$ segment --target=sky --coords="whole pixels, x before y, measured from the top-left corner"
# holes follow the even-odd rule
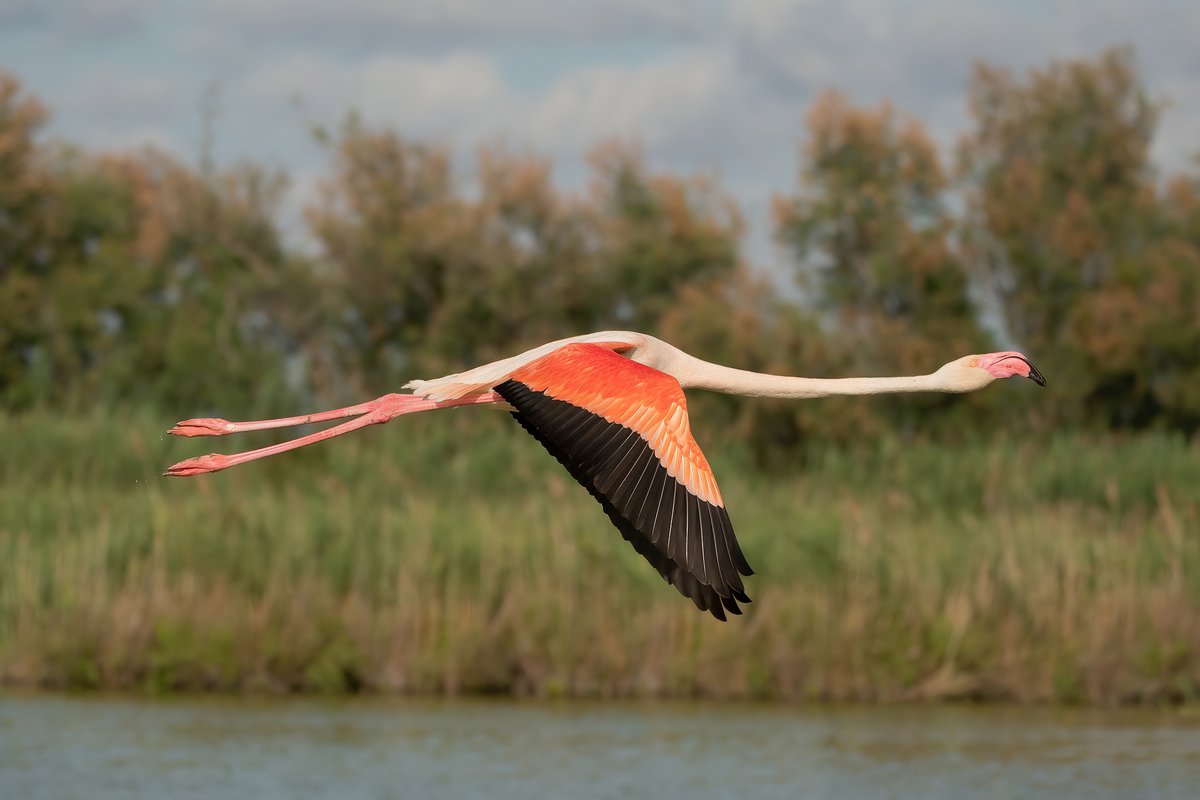
[[[150,143],[197,162],[203,142],[202,97],[216,98],[212,153],[218,164],[247,159],[286,169],[294,179],[286,213],[293,222],[329,157],[310,135],[313,125],[334,126],[352,109],[369,123],[391,125],[405,135],[452,145],[465,183],[476,146],[499,142],[551,156],[559,184],[574,189],[586,184],[585,154],[595,143],[612,136],[640,141],[653,168],[715,175],[736,196],[748,220],[747,255],[757,265],[777,269],[782,257],[771,244],[769,210],[772,194],[793,190],[805,111],[821,89],[839,89],[860,105],[886,100],[923,121],[947,150],[967,128],[966,87],[976,59],[1020,71],[1056,59],[1094,55],[1110,44],[1132,44],[1151,94],[1169,101],[1151,152],[1162,174],[1186,168],[1200,149],[1200,3],[1184,0],[703,0],[0,0],[0,69],[13,72],[54,110],[50,133],[92,149],[125,148]]]

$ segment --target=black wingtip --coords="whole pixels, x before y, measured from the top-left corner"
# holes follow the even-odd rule
[[[622,535],[665,579],[700,610],[725,623],[728,614],[742,615],[738,602],[750,603],[737,575],[753,575],[741,551],[724,508],[708,504],[691,494],[666,472],[646,441],[632,434],[620,439],[612,430],[627,433],[631,431],[585,409],[532,390],[511,378],[493,389],[516,409],[511,415],[529,433],[600,503],[610,520]],[[668,553],[660,536],[669,529],[646,524],[643,505],[655,498],[675,514],[687,513],[688,525],[709,533],[708,544],[716,549],[717,561],[688,567],[679,562],[687,555],[676,546]],[[670,494],[648,495],[638,503],[632,503],[642,485],[664,492],[669,483],[676,488]],[[662,472],[647,483],[641,483],[650,469]],[[637,475],[637,481],[627,485],[623,476]],[[658,515],[649,518],[657,523]],[[678,545],[686,540],[679,536]]]

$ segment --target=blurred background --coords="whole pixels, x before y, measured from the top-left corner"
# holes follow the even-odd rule
[[[1195,703],[1200,686],[1200,247],[1200,6],[1184,2],[754,2],[456,3],[86,0],[0,2],[0,679],[7,687],[175,692],[460,694],[868,702],[969,700],[1098,705]],[[465,411],[418,417],[207,479],[164,481],[164,466],[213,447],[161,435],[180,417],[263,418],[345,405],[565,336],[611,328],[644,330],[710,361],[808,377],[925,373],[962,354],[1020,348],[1048,377],[1047,389],[1007,381],[979,394],[784,403],[694,395],[692,423],[720,481],[755,576],[749,615],[723,625],[695,612],[621,541],[590,498],[504,415]],[[290,433],[246,435],[225,451],[278,441]]]

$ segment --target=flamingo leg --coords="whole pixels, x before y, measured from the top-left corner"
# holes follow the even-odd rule
[[[218,418],[198,418],[181,421],[168,430],[169,434],[188,437],[207,436],[218,436],[242,432],[310,424],[362,415],[372,411],[383,398],[378,400],[318,413],[277,419],[240,422],[232,422]]]
[[[216,435],[313,423],[354,416],[358,418],[327,429],[286,442],[240,453],[230,454],[210,454],[187,459],[171,466],[162,474],[169,476],[187,477],[219,471],[251,461],[310,445],[372,425],[386,423],[398,416],[424,411],[468,405],[502,403],[498,395],[489,392],[481,395],[440,402],[412,395],[390,394],[365,403],[315,414],[286,418],[236,423],[220,419],[206,418],[189,420],[179,423],[168,432],[175,435],[192,436]]]

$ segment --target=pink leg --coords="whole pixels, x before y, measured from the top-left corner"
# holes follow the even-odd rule
[[[169,434],[188,437],[207,436],[218,436],[241,432],[294,426],[322,422],[365,414],[372,410],[384,397],[373,401],[324,412],[279,419],[239,422],[232,422],[218,418],[199,418],[182,421],[166,432]],[[404,394],[395,397],[406,397]]]
[[[291,441],[237,454],[212,454],[187,459],[168,468],[164,475],[185,477],[219,471],[244,463],[326,440],[370,425],[386,423],[398,416],[424,411],[468,405],[502,403],[500,396],[490,393],[460,399],[438,402],[411,395],[389,394],[372,401],[344,408],[310,415],[272,420],[233,423],[218,419],[195,419],[179,423],[168,432],[186,436],[215,435],[304,424],[361,415],[359,418]]]

